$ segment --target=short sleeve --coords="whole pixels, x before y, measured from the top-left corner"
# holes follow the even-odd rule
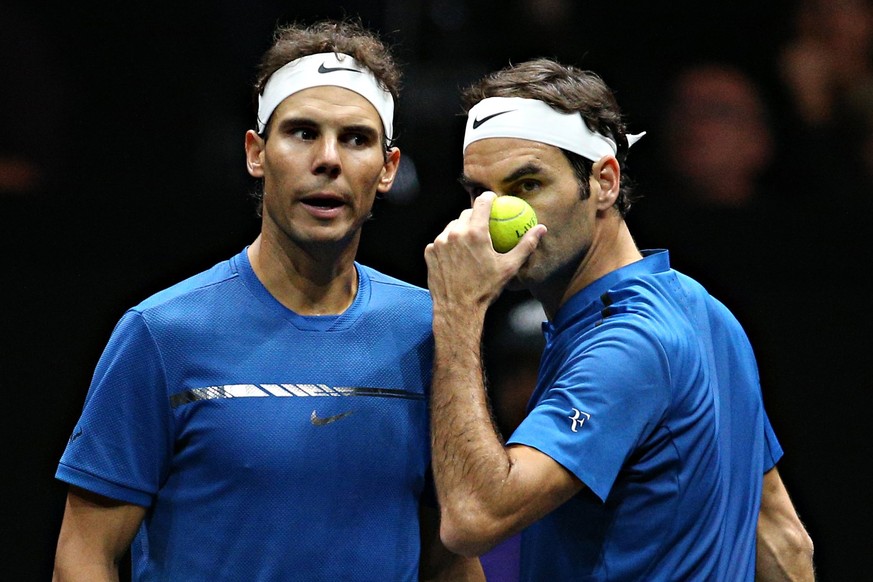
[[[783,450],[775,434],[765,410],[762,413],[764,428],[764,443],[763,466],[763,473],[770,471],[779,461],[783,455]]]
[[[85,402],[82,414],[72,433],[56,473],[58,479],[108,497],[143,506],[149,506],[166,473],[172,449],[172,419],[159,350],[141,314],[130,310],[119,321],[97,365]]]
[[[662,418],[668,405],[669,391],[668,367],[661,345],[652,338],[629,329],[617,328],[602,334],[597,340],[570,354],[554,379],[545,378],[548,385],[537,388],[543,393],[530,413],[509,439],[509,444],[523,444],[537,449],[553,458],[584,482],[601,500],[605,500],[628,456]]]

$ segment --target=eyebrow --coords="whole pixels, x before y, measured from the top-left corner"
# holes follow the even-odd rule
[[[514,171],[501,180],[501,185],[508,185],[525,176],[533,175],[542,173],[542,169],[539,165],[532,163],[527,163]],[[480,188],[485,189],[484,185],[471,179],[462,173],[458,180],[465,189],[471,189]]]
[[[284,129],[288,127],[301,126],[310,126],[314,127],[319,124],[314,120],[306,117],[291,117],[289,118],[285,118],[280,121],[277,126],[277,129]]]

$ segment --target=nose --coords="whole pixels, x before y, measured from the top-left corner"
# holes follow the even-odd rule
[[[341,172],[341,167],[338,141],[335,137],[324,135],[319,141],[314,153],[314,157],[312,161],[312,170],[314,174],[319,175],[325,174],[331,178],[337,178]]]

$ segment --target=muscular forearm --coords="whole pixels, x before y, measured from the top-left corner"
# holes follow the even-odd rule
[[[812,541],[803,528],[790,523],[778,524],[774,523],[764,529],[759,526],[758,536],[756,570],[756,580],[763,582],[814,582],[813,551]],[[778,528],[779,534],[772,533]]]
[[[482,378],[479,344],[480,325],[461,316],[443,321],[439,309],[435,309],[436,355],[432,396],[432,440],[434,471],[442,518],[440,529],[443,542],[455,552],[464,555],[480,555],[501,541],[541,518],[581,490],[583,485],[575,476],[550,457],[533,448],[520,445],[503,446],[492,421]]]
[[[809,582],[814,581],[813,550],[813,543],[797,514],[776,468],[764,475],[761,505],[757,527],[757,545],[756,580],[764,582],[781,582],[786,581]]]
[[[57,546],[54,568],[53,582],[119,582],[118,565],[128,548],[145,514],[145,508],[107,498],[76,487],[71,487],[68,497]]]
[[[561,467],[538,451],[521,447],[504,448],[493,422],[484,386],[481,352],[482,331],[487,310],[534,250],[546,228],[541,225],[530,230],[515,249],[503,254],[494,252],[488,232],[489,213],[494,194],[487,191],[474,200],[472,209],[462,212],[425,251],[434,317],[435,359],[431,400],[432,445],[435,482],[441,507],[441,539],[452,551],[464,555],[478,555],[543,515],[578,489]]]
[[[108,567],[102,563],[87,563],[78,558],[75,563],[71,563],[58,557],[55,564],[52,581],[55,582],[119,582],[119,575],[117,566]]]
[[[442,511],[441,530],[446,544],[455,551],[469,555],[478,554],[496,541],[491,526],[495,524],[494,507],[499,504],[500,492],[510,473],[510,461],[494,427],[484,386],[480,349],[482,320],[458,317],[436,310],[434,327],[436,346],[432,396],[432,438],[435,481]]]

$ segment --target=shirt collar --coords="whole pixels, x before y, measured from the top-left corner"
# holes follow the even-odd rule
[[[641,276],[668,271],[670,267],[668,251],[663,249],[642,250],[643,259],[613,271],[596,280],[579,291],[571,297],[560,307],[553,320],[544,324],[544,332],[549,340],[572,320],[576,320],[578,314],[587,310],[591,304],[601,303],[601,297],[623,280],[637,278]],[[597,310],[602,309],[599,304]]]

